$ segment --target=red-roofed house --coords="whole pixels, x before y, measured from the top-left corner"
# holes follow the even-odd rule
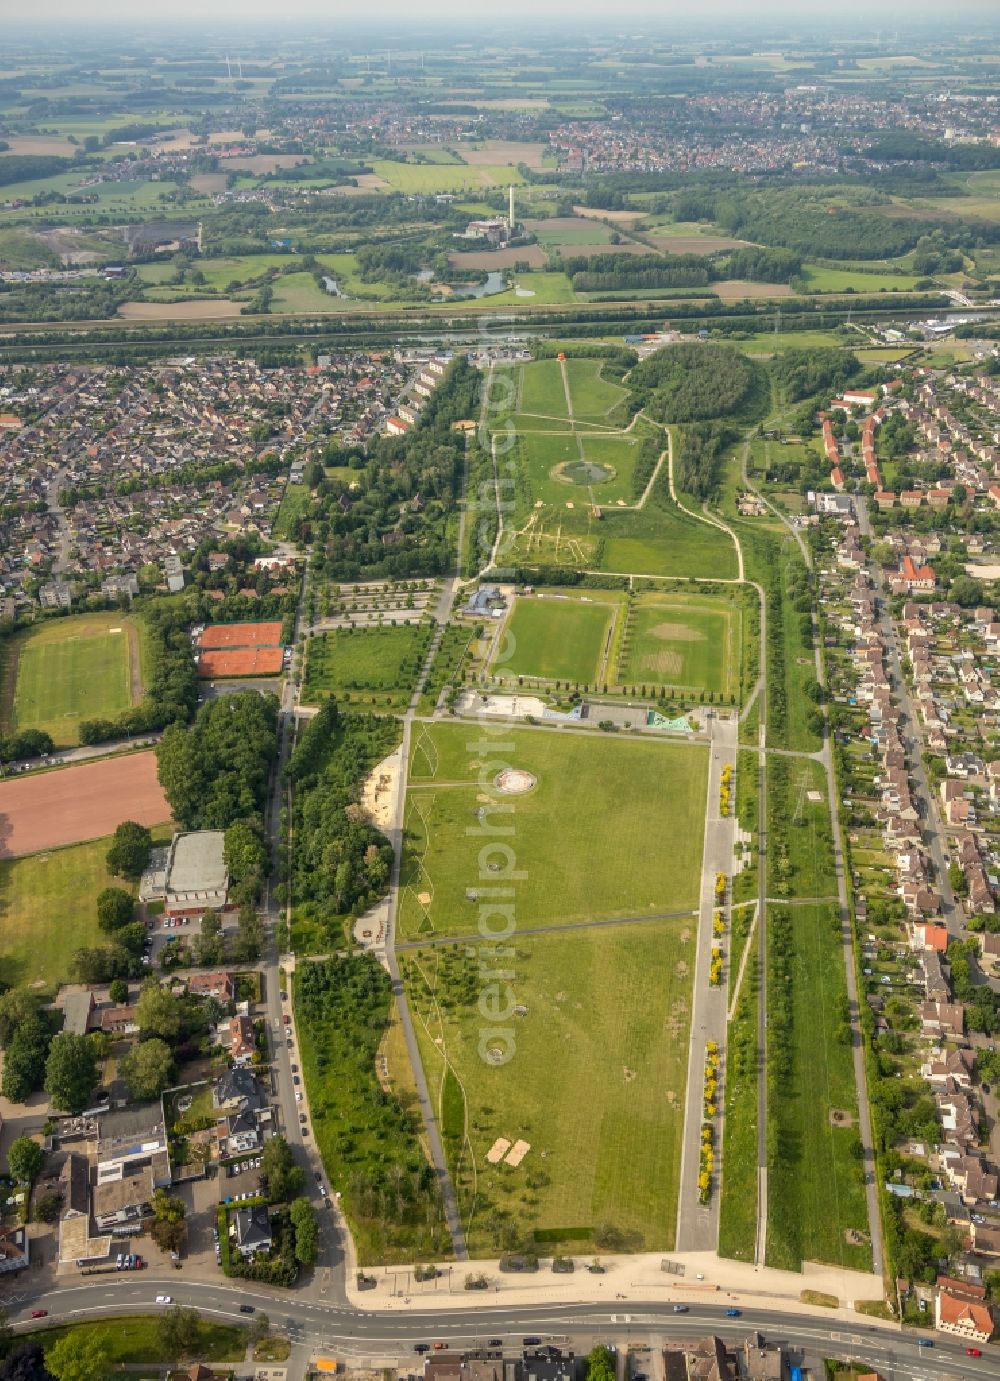
[[[845,482],[842,470],[839,465],[832,468],[831,475],[831,481],[835,490],[839,492],[843,491]]]
[[[919,923],[913,926],[911,932],[913,949],[931,950],[940,954],[946,954],[948,946],[948,930],[943,924]]]
[[[969,1342],[988,1343],[994,1334],[994,1322],[992,1314],[985,1300],[985,1289],[963,1282],[950,1282],[939,1290],[935,1303],[935,1326],[940,1331],[950,1333]]]

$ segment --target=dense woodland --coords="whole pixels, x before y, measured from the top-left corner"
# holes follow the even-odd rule
[[[638,394],[648,415],[657,421],[677,423],[736,415],[750,401],[762,372],[760,367],[732,347],[711,343],[680,343],[650,355],[633,369],[629,377],[629,384],[634,393]]]
[[[238,820],[259,820],[263,815],[270,770],[277,748],[277,697],[251,692],[227,695],[205,702],[188,728],[176,722],[168,727],[157,747],[158,775],[176,820],[182,829],[226,829]]]
[[[392,751],[400,736],[396,720],[376,715],[342,715],[334,698],[330,696],[304,730],[289,763],[288,774],[293,785],[292,806],[296,846],[291,863],[290,884],[294,903],[302,916],[330,927],[330,940],[336,944],[343,937],[334,923],[346,913],[360,914],[387,892],[393,850],[381,833],[370,824],[359,805],[361,784],[374,766]]]

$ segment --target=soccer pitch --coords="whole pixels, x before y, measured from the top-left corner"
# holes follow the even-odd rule
[[[138,682],[138,631],[133,619],[119,613],[105,613],[54,620],[8,642],[0,675],[0,719],[7,730],[37,729],[49,733],[57,745],[76,745],[81,720],[114,717],[130,707],[139,697],[132,693]]]

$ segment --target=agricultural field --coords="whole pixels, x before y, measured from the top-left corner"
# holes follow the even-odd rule
[[[469,752],[467,726],[438,723],[421,725],[414,733],[405,819],[406,840],[401,881],[400,936],[461,935],[475,931],[478,913],[473,895],[480,884],[479,845],[467,837],[483,800],[514,808],[503,817],[515,830],[508,842],[518,859],[517,920],[519,928],[545,927],[583,921],[684,912],[696,904],[701,864],[707,764],[707,751],[696,745],[513,729],[504,737],[512,745],[503,761],[482,762]],[[536,784],[523,794],[505,794],[490,785],[506,765],[531,774]],[[654,847],[657,839],[670,840],[670,848]]]
[[[457,193],[491,187],[523,184],[524,178],[517,168],[502,163],[471,166],[464,164],[426,164],[399,162],[376,158],[371,164],[376,176],[386,182],[394,190],[413,195],[431,195],[439,193]]]
[[[857,1102],[847,1011],[846,977],[837,909],[833,906],[779,905],[769,908],[768,983],[768,1114],[770,1146],[767,1251],[767,1265],[797,1271],[804,1259],[858,1269],[871,1269],[871,1251],[867,1241],[867,1210],[858,1149]],[[848,1240],[855,1232],[863,1235],[859,1241]]]
[[[638,596],[631,604],[615,677],[618,684],[649,684],[667,685],[689,691],[701,691],[729,699],[739,692],[742,643],[742,605],[724,596],[646,593]]]
[[[871,272],[856,268],[846,269],[807,264],[803,266],[801,275],[807,286],[807,291],[828,293],[853,292],[865,294],[911,291],[918,280],[918,276],[901,272]]]
[[[674,1244],[695,944],[694,925],[679,920],[517,939],[511,991],[516,1014],[484,1056],[478,957],[460,946],[409,951],[401,958],[431,1095],[439,1105],[446,1149],[473,1255],[488,1255],[534,1234],[541,1252],[591,1253],[605,1247],[634,1250],[670,1249]],[[501,1139],[512,1149],[519,1141],[529,1146],[520,1164],[491,1164],[486,1156]]]
[[[491,673],[503,680],[523,677],[588,684],[604,681],[612,633],[622,603],[621,596],[610,592],[593,591],[586,594],[537,594],[530,598],[518,597],[501,642],[505,655],[502,663],[494,663]]]
[[[118,612],[74,616],[48,621],[3,643],[0,665],[0,727],[7,731],[36,729],[49,733],[58,746],[77,745],[79,723],[88,718],[113,718],[141,699],[140,632],[134,618]]]
[[[367,708],[401,708],[408,702],[432,639],[433,629],[429,623],[379,626],[361,629],[338,629],[309,639],[302,699],[305,704],[317,704],[329,693],[345,703],[358,703]]]
[[[0,981],[6,986],[26,985],[52,992],[70,979],[70,961],[76,948],[103,945],[107,938],[97,924],[96,899],[100,891],[109,885],[124,886],[123,880],[109,875],[104,862],[111,839],[105,838],[16,860],[0,861]]]

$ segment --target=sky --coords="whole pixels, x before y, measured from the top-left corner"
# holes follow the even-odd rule
[[[272,0],[172,0],[163,23],[196,22],[201,25],[274,24],[291,21],[328,25],[331,31],[400,20],[429,23],[458,22],[464,30],[474,25],[477,15],[491,28],[506,15],[550,27],[564,21],[612,23],[617,27],[638,20],[660,29],[679,23],[688,31],[697,23],[711,24],[734,18],[747,24],[791,21],[800,30],[813,22],[835,22],[851,15],[864,19],[869,27],[946,16],[949,23],[961,18],[985,20],[997,14],[998,0],[950,0],[946,8],[937,0],[811,0],[698,0],[693,6],[690,0],[620,0],[611,8],[605,0],[547,0],[542,8],[535,0],[504,0],[502,5],[470,4],[470,0],[422,0],[418,8],[409,0],[377,0],[366,7],[353,0],[282,0],[277,8]],[[77,0],[35,0],[28,10],[19,9],[13,0],[0,0],[0,21],[80,23],[82,13],[88,28],[108,21],[131,26],[151,27],[153,11],[130,0],[90,0],[83,12]]]

